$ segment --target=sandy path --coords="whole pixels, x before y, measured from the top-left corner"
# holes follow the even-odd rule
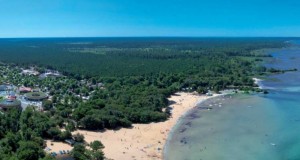
[[[104,132],[94,132],[81,130],[75,131],[75,133],[79,132],[85,136],[85,139],[88,143],[95,140],[99,140],[103,143],[105,147],[104,152],[106,157],[110,159],[119,160],[128,160],[155,159],[162,159],[163,148],[165,144],[167,137],[169,133],[172,128],[184,113],[191,109],[199,102],[208,99],[209,97],[202,95],[197,95],[190,93],[185,93],[181,92],[170,97],[169,100],[176,102],[170,106],[173,107],[172,116],[171,118],[164,122],[155,123],[147,124],[134,124],[132,129],[128,129],[124,128],[116,131],[112,130],[108,130]]]

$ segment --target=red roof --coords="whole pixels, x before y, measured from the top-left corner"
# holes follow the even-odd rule
[[[32,88],[26,87],[20,87],[19,90],[21,92],[25,92],[23,91],[27,92],[31,92],[32,90]]]

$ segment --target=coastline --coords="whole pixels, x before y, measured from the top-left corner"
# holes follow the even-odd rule
[[[107,130],[103,132],[99,132],[80,130],[75,131],[74,133],[79,133],[85,135],[85,141],[89,143],[95,140],[100,140],[104,144],[105,148],[103,149],[105,156],[109,159],[119,160],[120,159],[138,159],[136,160],[145,159],[163,159],[164,148],[168,137],[173,128],[184,115],[189,111],[195,107],[200,103],[208,99],[219,96],[224,94],[217,94],[212,96],[200,95],[191,93],[179,92],[167,99],[174,104],[169,105],[173,108],[172,111],[172,116],[167,120],[163,122],[154,123],[146,124],[133,124],[133,127],[129,129],[127,128],[122,128],[118,130]]]
[[[172,107],[171,113],[172,113],[171,117],[167,120],[163,122],[152,123],[146,124],[133,124],[131,128],[123,128],[116,130],[94,131],[78,130],[73,132],[72,134],[80,133],[80,134],[84,135],[86,143],[89,143],[96,140],[100,140],[104,144],[105,148],[103,150],[106,158],[112,160],[129,159],[138,160],[142,159],[146,160],[151,159],[160,160],[164,159],[164,155],[165,147],[172,132],[175,126],[180,122],[181,118],[185,116],[194,108],[198,105],[209,99],[221,96],[227,93],[213,94],[213,96],[201,95],[195,93],[177,92],[177,93],[168,98],[170,105],[168,106]],[[72,146],[66,144],[62,142],[54,142],[50,140],[46,140],[47,147],[51,149],[51,152],[55,152],[59,153],[60,150],[72,150]]]
[[[230,93],[226,90],[224,91],[223,91],[219,94],[213,94],[213,96],[206,96],[206,98],[204,99],[202,99],[195,103],[194,107],[191,108],[183,113],[181,117],[177,120],[176,124],[172,126],[164,145],[163,153],[161,154],[163,154],[161,159],[164,160],[165,158],[164,156],[166,152],[165,151],[168,144],[170,138],[174,132],[177,125],[181,124],[180,123],[181,118],[186,116],[190,113],[192,112],[195,107],[200,106],[208,100],[215,98],[217,98],[221,96],[226,96],[224,95],[232,94]]]

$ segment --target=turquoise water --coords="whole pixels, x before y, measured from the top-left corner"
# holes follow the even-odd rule
[[[186,117],[177,124],[168,140],[165,150],[165,159],[168,160],[300,160],[300,71],[270,76],[262,82],[263,87],[270,88],[270,94],[266,95],[261,94],[245,95],[240,94],[212,99],[201,104],[196,108],[188,113]],[[286,69],[291,68],[296,68],[300,69],[300,48],[294,48],[292,49],[284,49],[272,53],[276,60],[265,65],[270,67]],[[213,108],[208,111],[205,107]]]

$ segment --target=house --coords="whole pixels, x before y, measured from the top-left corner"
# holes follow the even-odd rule
[[[26,69],[22,70],[21,74],[26,75],[31,75],[38,76],[40,73],[39,72],[34,70],[35,69]]]
[[[19,90],[20,93],[25,93],[32,92],[32,88],[26,87],[20,87]]]
[[[14,100],[18,97],[15,95],[15,92],[10,92],[7,98],[10,100]]]

